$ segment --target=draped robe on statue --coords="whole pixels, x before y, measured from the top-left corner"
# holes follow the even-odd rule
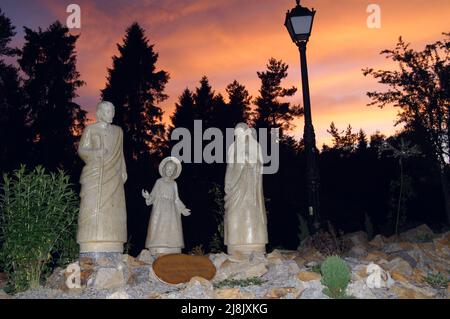
[[[224,242],[230,250],[230,246],[258,245],[262,246],[268,243],[267,224],[267,220],[263,193],[262,178],[261,172],[263,163],[260,147],[252,154],[254,158],[253,163],[248,162],[248,154],[244,154],[245,163],[239,163],[237,159],[236,141],[230,147],[228,151],[228,161],[225,179],[225,209],[224,232]],[[234,158],[234,163],[230,160]]]
[[[80,141],[79,154],[86,164],[83,169],[80,177],[81,191],[80,195],[81,199],[78,226],[77,241],[80,245],[81,252],[92,251],[114,251],[123,252],[123,244],[127,241],[126,214],[126,206],[124,188],[126,170],[123,152],[123,133],[120,127],[111,125],[105,128],[96,123],[86,128]],[[93,149],[107,149],[106,154],[99,158],[94,156]]]

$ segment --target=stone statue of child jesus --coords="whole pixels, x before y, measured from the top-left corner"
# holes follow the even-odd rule
[[[148,248],[151,254],[181,253],[181,249],[184,248],[183,232],[182,228],[181,215],[190,216],[190,210],[186,208],[180,199],[178,193],[178,189],[175,180],[180,174],[182,169],[180,161],[174,157],[167,157],[160,163],[159,172],[162,177],[157,180],[150,194],[146,190],[142,190],[142,195],[145,199],[148,206],[153,205],[153,207],[150,219],[145,247]]]

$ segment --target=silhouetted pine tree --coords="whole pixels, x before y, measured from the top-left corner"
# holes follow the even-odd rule
[[[214,111],[214,98],[215,94],[211,86],[207,77],[204,75],[200,81],[200,86],[196,88],[193,98],[194,98],[195,108],[196,112],[195,113],[195,119],[203,120],[203,127],[206,128],[212,126],[211,124]]]
[[[235,127],[238,123],[242,122],[246,123],[249,121],[251,108],[250,107],[252,98],[249,93],[245,86],[241,84],[236,80],[227,86],[226,91],[227,92],[229,101],[227,107],[227,112],[226,116],[227,122],[227,127]]]
[[[280,99],[293,96],[298,89],[294,87],[288,88],[281,87],[281,83],[287,76],[288,65],[281,61],[271,58],[267,65],[267,70],[262,72],[256,72],[261,81],[261,87],[259,91],[260,95],[255,99],[256,109],[255,127],[280,128],[280,132],[291,129],[294,118],[303,114],[303,109],[297,105],[293,105],[289,102],[282,102]]]
[[[366,150],[368,147],[368,141],[367,136],[363,129],[360,129],[360,130],[357,135],[357,150],[361,152]]]
[[[159,151],[164,143],[164,126],[161,122],[163,111],[156,105],[168,98],[164,91],[170,75],[165,71],[157,69],[158,54],[154,52],[154,46],[150,45],[143,28],[134,22],[127,30],[122,44],[118,44],[119,55],[113,57],[113,67],[108,69],[107,86],[101,91],[103,100],[112,102],[116,108],[115,123],[123,128],[124,135],[125,154],[128,166],[148,158],[152,152],[159,156]]]
[[[0,173],[16,168],[22,163],[26,163],[27,156],[26,155],[30,147],[29,132],[27,125],[27,115],[26,110],[23,104],[23,92],[20,83],[21,80],[18,74],[18,69],[12,65],[8,64],[3,59],[7,56],[12,57],[16,55],[17,50],[8,46],[12,38],[15,34],[14,29],[15,29],[10,20],[0,9]]]
[[[34,31],[25,27],[25,43],[18,62],[26,77],[24,85],[26,104],[29,110],[34,145],[33,150],[33,161],[37,164],[42,164],[50,169],[58,168],[73,169],[79,160],[76,154],[76,143],[83,128],[86,114],[77,103],[72,100],[77,97],[76,90],[84,84],[80,79],[80,75],[76,68],[76,58],[75,47],[78,36],[71,35],[68,29],[59,22],[55,22],[44,31],[40,30]]]
[[[193,121],[195,118],[195,108],[194,103],[193,94],[187,87],[183,92],[179,98],[178,102],[176,104],[176,108],[173,115],[171,117],[172,126],[176,128],[177,127],[183,127],[189,129],[193,129]]]

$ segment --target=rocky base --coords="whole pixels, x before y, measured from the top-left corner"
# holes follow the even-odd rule
[[[167,285],[158,280],[153,273],[151,266],[154,259],[145,249],[137,259],[123,254],[120,269],[112,267],[89,269],[89,259],[80,258],[81,272],[81,281],[87,285],[83,288],[69,288],[74,283],[69,279],[74,272],[57,268],[44,287],[17,294],[12,298],[82,299],[86,298],[129,299],[203,299],[207,298],[228,299],[251,299],[255,298],[276,299],[321,299],[328,298],[322,291],[321,275],[313,270],[317,271],[317,266],[326,258],[320,252],[312,248],[306,248],[299,251],[286,251],[276,250],[269,254],[255,253],[249,256],[240,255],[230,256],[223,253],[208,256],[217,268],[216,277],[211,281],[195,276],[189,283],[177,285]],[[347,295],[365,299],[407,299],[450,298],[450,287],[441,285],[438,287],[425,278],[431,274],[440,273],[448,279],[450,268],[450,232],[436,236],[425,225],[403,234],[398,238],[386,238],[379,235],[369,242],[364,231],[346,235],[353,246],[344,258],[351,272],[351,281],[347,289]],[[379,270],[381,277],[375,278],[374,268]]]

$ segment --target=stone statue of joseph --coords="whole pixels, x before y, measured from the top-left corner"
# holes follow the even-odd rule
[[[80,177],[81,191],[80,195],[81,199],[78,226],[77,242],[80,246],[80,253],[103,252],[123,253],[123,245],[127,239],[127,224],[125,195],[123,186],[127,179],[123,150],[123,133],[121,128],[111,124],[114,116],[114,104],[104,101],[98,104],[96,114],[97,122],[86,127],[81,138],[78,150],[78,154],[86,164],[83,169]]]

